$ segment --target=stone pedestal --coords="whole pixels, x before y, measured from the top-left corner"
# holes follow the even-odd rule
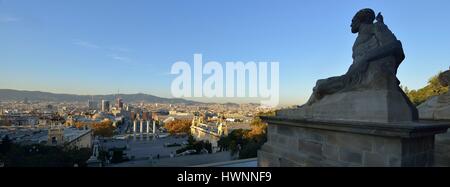
[[[353,91],[338,93],[326,96],[321,100],[310,106],[306,105],[299,107],[301,108],[276,111],[278,114],[290,119],[305,119],[318,120],[341,121],[374,122],[380,123],[401,122],[416,120],[417,118],[417,110],[410,102],[405,94],[398,88],[393,88],[390,90],[378,90],[372,89],[360,91]]]
[[[432,166],[434,161],[433,156],[435,135],[441,133],[445,133],[450,125],[441,123],[414,122],[388,123],[338,122],[332,122],[305,120],[288,119],[280,117],[262,117],[264,121],[268,122],[268,140],[258,153],[258,166],[265,167],[283,167],[310,166],[314,167],[321,166],[339,167],[343,166],[368,167],[399,167]]]
[[[450,92],[448,92],[448,93],[430,98],[430,99],[418,106],[417,108],[419,112],[419,118],[421,119],[434,120],[450,120]]]

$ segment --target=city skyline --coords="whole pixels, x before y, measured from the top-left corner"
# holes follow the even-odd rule
[[[3,101],[7,102],[11,101],[24,102],[32,101],[47,102],[89,102],[91,101],[98,102],[99,107],[102,101],[112,102],[116,102],[116,99],[122,99],[128,103],[143,103],[165,104],[169,103],[170,104],[169,100],[175,103],[172,104],[190,103],[195,104],[227,104],[231,103],[236,104],[258,104],[257,101],[252,102],[247,100],[245,98],[241,98],[242,102],[230,102],[225,100],[221,101],[213,100],[215,101],[195,101],[194,99],[186,98],[163,97],[151,94],[143,93],[117,93],[95,94],[76,94],[60,93],[50,92],[35,90],[26,90],[4,89],[0,88],[0,92],[6,91],[17,92],[27,92],[31,94],[38,92],[46,95],[44,99],[30,99],[35,96],[27,97],[28,96],[21,97],[13,96],[16,98],[11,100],[11,96],[7,96],[6,95],[7,99],[3,98],[0,100],[0,104]],[[150,99],[161,99],[161,101],[147,101],[144,99],[125,99],[122,97],[135,96],[140,95],[151,97]],[[69,96],[78,97],[67,100],[59,99],[60,95]],[[47,94],[57,95],[55,96],[47,96]],[[86,99],[79,99],[79,97],[83,97]],[[43,96],[37,96],[38,98]],[[285,107],[284,105],[279,107]]]
[[[9,89],[39,91],[82,95],[115,94],[118,89],[125,94],[143,93],[172,99],[170,92],[171,81],[177,76],[169,74],[171,65],[179,60],[193,63],[193,54],[202,53],[205,61],[278,61],[280,65],[280,99],[281,105],[303,104],[308,98],[317,79],[344,74],[347,67],[352,63],[351,50],[352,44],[356,36],[350,33],[350,22],[355,11],[369,6],[386,16],[385,22],[389,23],[398,38],[403,44],[407,58],[400,66],[398,76],[403,85],[413,89],[417,89],[426,85],[428,79],[442,70],[448,69],[450,56],[445,50],[450,46],[450,27],[442,23],[450,19],[450,15],[446,14],[447,1],[420,2],[400,1],[321,1],[284,1],[284,3],[245,1],[210,2],[204,1],[185,2],[181,1],[135,1],[131,3],[127,1],[67,1],[61,2],[48,0],[36,2],[2,0],[0,6],[0,38],[6,45],[0,45],[0,89]],[[214,102],[235,102],[239,103],[256,102],[246,98],[218,98]],[[183,98],[189,100],[209,102],[212,98]],[[317,71],[316,67],[321,67],[321,71]]]

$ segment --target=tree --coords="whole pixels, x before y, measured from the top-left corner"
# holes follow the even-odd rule
[[[177,150],[176,151],[177,154],[181,153],[188,150],[196,150],[196,154],[201,153],[202,150],[204,149],[208,151],[208,153],[212,153],[212,145],[210,142],[206,141],[196,141],[192,135],[189,135],[188,140],[188,144],[184,147]]]
[[[261,147],[267,140],[266,135],[267,124],[263,122],[259,117],[256,117],[250,125],[252,130],[238,129],[234,130],[226,137],[221,137],[218,142],[218,146],[223,150],[229,150],[232,155],[238,154],[239,158],[242,159],[248,158],[252,158],[257,156],[257,152]]]
[[[0,120],[0,126],[11,126],[11,122],[7,120]]]
[[[114,149],[113,148],[112,153],[111,163],[119,163],[124,161],[124,154],[125,156],[123,149]]]
[[[114,123],[110,120],[105,120],[105,121],[94,123],[76,122],[75,125],[76,128],[80,128],[88,127],[92,129],[93,129],[94,135],[94,136],[111,137],[115,134],[114,133],[115,128],[112,124]]]
[[[115,127],[112,125],[112,121],[109,120],[98,123],[94,123],[92,126],[94,133],[95,136],[112,137],[114,134]]]
[[[176,120],[169,122],[164,125],[164,128],[166,128],[170,134],[187,133],[189,133],[190,132],[191,122],[190,120],[184,119],[185,120],[176,119]]]
[[[262,121],[259,117],[255,117],[252,121],[250,125],[251,129],[251,130],[248,134],[248,136],[253,137],[253,136],[257,136],[261,134],[266,134],[267,124]]]
[[[443,87],[439,82],[438,75],[441,73],[437,73],[439,74],[435,75],[429,79],[428,84],[424,87],[417,90],[410,90],[405,86],[403,89],[405,93],[409,98],[413,104],[418,105],[419,105],[424,102],[430,98],[434,96],[443,94],[448,92],[448,87]]]
[[[407,86],[403,87],[404,86],[400,86],[402,90],[406,93],[409,93],[410,91]]]
[[[257,152],[261,147],[264,144],[265,140],[264,142],[256,139],[252,139],[245,144],[243,146],[239,153],[239,158],[241,159],[252,158],[257,157]]]
[[[81,167],[86,166],[86,162],[89,158],[91,154],[91,150],[88,148],[83,148],[79,149],[75,148],[66,148],[54,146],[49,146],[37,144],[33,145],[22,145],[12,143],[10,149],[4,157],[4,162],[6,167],[72,167],[76,164]]]
[[[10,150],[12,145],[12,141],[10,139],[8,135],[7,135],[3,137],[0,145],[0,157],[1,157],[7,154]]]
[[[189,134],[187,142],[188,142],[188,145],[192,145],[196,142],[194,137],[190,134]]]

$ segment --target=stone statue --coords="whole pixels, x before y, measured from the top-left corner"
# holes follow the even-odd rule
[[[311,96],[306,104],[295,110],[287,110],[278,112],[281,115],[296,116],[295,118],[302,118],[322,120],[368,121],[373,122],[411,121],[417,119],[417,110],[404,93],[399,86],[400,82],[396,76],[398,67],[406,57],[403,51],[402,44],[384,23],[384,19],[380,12],[376,17],[374,10],[366,8],[358,11],[352,20],[351,27],[351,32],[358,35],[353,46],[353,62],[346,73],[344,75],[318,80]]]
[[[307,103],[310,105],[316,102],[326,95],[332,94],[337,92],[353,90],[366,86],[364,87],[385,86],[383,85],[377,85],[377,79],[380,77],[367,75],[370,73],[375,74],[385,74],[385,76],[395,77],[398,67],[405,57],[401,43],[388,28],[384,23],[383,17],[380,12],[375,19],[374,10],[370,9],[361,9],[354,17],[352,21],[351,28],[352,33],[359,33],[353,47],[353,63],[345,75],[319,80],[313,90],[313,93],[310,99]],[[369,72],[368,68],[371,63],[375,64],[377,60],[383,60],[383,62],[376,65],[380,67],[372,68],[376,71]],[[400,84],[397,79],[395,84]],[[376,18],[377,23],[373,23]]]
[[[435,155],[435,135],[446,132],[449,126],[444,123],[434,123],[415,121],[418,117],[417,110],[399,86],[400,82],[396,76],[397,70],[405,57],[401,43],[384,23],[384,19],[380,12],[376,17],[374,11],[370,9],[362,9],[354,16],[351,26],[353,33],[358,33],[353,49],[353,62],[347,72],[343,75],[317,81],[311,97],[307,103],[299,107],[277,110],[275,116],[260,116],[267,124],[267,141],[258,151],[258,166],[279,167],[353,167],[357,166],[370,167],[426,167],[433,166]],[[448,83],[448,74],[441,74],[442,82]]]
[[[448,86],[449,86],[450,82],[450,70],[446,70],[448,71],[443,72],[440,74],[439,74],[438,78],[440,82],[441,85],[445,87]]]
[[[435,120],[450,120],[450,92],[441,95],[435,96],[429,99],[423,103],[418,106],[419,115],[420,119]],[[440,84],[445,87],[450,85],[450,70],[447,70],[447,71],[440,73],[438,77]]]

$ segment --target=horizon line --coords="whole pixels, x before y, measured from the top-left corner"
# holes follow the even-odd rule
[[[148,95],[160,98],[167,99],[179,99],[191,102],[194,102],[206,104],[229,104],[227,103],[236,104],[257,104],[259,103],[251,102],[234,102],[230,101],[222,102],[211,102],[199,101],[182,98],[167,97],[163,97],[151,94],[139,92],[137,93],[132,93],[106,94],[80,94],[66,93],[56,92],[37,90],[30,90],[18,89],[4,88],[0,88],[0,90],[22,91],[27,92],[37,92],[55,94],[73,95],[80,96],[97,96],[116,95],[128,95],[141,94]],[[278,107],[291,106],[295,104],[286,105],[288,104],[284,105],[280,104]]]

